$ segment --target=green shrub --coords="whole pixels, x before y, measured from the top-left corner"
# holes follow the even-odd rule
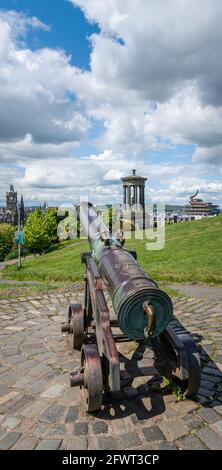
[[[0,261],[4,261],[5,257],[10,251],[12,249],[14,238],[14,229],[11,225],[7,224],[1,224],[0,227]]]

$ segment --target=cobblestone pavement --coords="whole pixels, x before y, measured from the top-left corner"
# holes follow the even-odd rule
[[[71,302],[82,300],[83,291],[77,285],[72,293],[50,294],[14,300],[0,300],[0,449],[108,449],[143,449],[148,450],[171,449],[222,449],[222,301],[181,298],[174,299],[175,315],[190,332],[201,334],[203,338],[201,343],[202,375],[201,386],[195,401],[187,400],[177,403],[171,393],[165,391],[159,392],[147,386],[147,380],[152,379],[153,369],[152,351],[148,351],[142,364],[146,369],[143,377],[135,377],[133,383],[129,383],[129,374],[122,370],[122,378],[125,383],[125,389],[116,398],[105,396],[102,411],[93,415],[87,415],[84,410],[82,392],[77,388],[69,388],[69,372],[79,364],[79,353],[72,352],[68,339],[61,331],[61,322],[66,320],[67,305]],[[145,373],[152,375],[146,378]],[[133,343],[125,343],[125,347]]]

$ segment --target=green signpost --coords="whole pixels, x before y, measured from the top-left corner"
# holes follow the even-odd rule
[[[18,245],[23,245],[24,243],[24,232],[22,231],[16,231],[15,234],[15,243]]]

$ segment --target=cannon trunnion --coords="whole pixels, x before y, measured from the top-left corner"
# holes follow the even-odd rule
[[[91,204],[83,204],[77,211],[78,216],[88,237],[92,252],[82,254],[82,261],[85,265],[86,269],[84,280],[85,284],[84,306],[74,304],[69,306],[67,324],[62,326],[62,332],[67,332],[70,337],[73,349],[81,351],[81,365],[69,375],[71,386],[79,386],[84,390],[86,411],[91,412],[101,409],[104,391],[115,392],[120,390],[120,358],[117,348],[117,343],[132,340],[151,346],[155,355],[155,367],[161,375],[177,381],[185,395],[192,396],[197,392],[200,382],[200,360],[197,348],[193,339],[173,316],[173,309],[171,300],[167,294],[158,288],[157,284],[147,276],[136,262],[136,253],[124,250],[121,241],[111,238],[108,229],[98,218]],[[104,292],[104,286],[108,292],[112,303],[115,318],[111,318]],[[122,333],[116,333],[116,328],[120,329]]]

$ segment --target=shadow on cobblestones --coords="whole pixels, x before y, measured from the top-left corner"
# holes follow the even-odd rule
[[[122,419],[128,416],[135,415],[139,421],[157,417],[164,413],[166,409],[165,402],[175,400],[172,394],[170,387],[161,388],[163,377],[159,375],[153,364],[155,361],[151,360],[152,348],[150,343],[140,342],[137,346],[130,359],[119,352],[120,362],[125,367],[121,372],[121,391],[114,393],[106,393],[104,397],[102,410],[94,415],[104,420],[114,420]],[[200,355],[201,367],[201,379],[200,386],[196,395],[192,397],[193,400],[205,406],[212,408],[222,404],[222,374],[217,365],[201,344],[204,340],[203,336],[197,333],[192,333],[188,330],[175,318],[177,325],[192,337],[195,342]],[[146,376],[151,376],[148,380],[146,382]]]
[[[121,367],[121,389],[119,392],[107,393],[104,395],[103,408],[100,412],[96,413],[97,418],[112,420],[122,419],[128,416],[134,415],[139,421],[149,419],[160,415],[165,412],[166,407],[164,401],[163,396],[170,395],[171,391],[161,391],[159,385],[161,380],[157,371],[154,367],[152,358],[153,354],[152,350],[147,342],[136,343],[135,350],[130,358],[123,354],[119,350],[119,355]],[[125,347],[130,344],[125,342]],[[156,391],[152,390],[156,387]],[[148,375],[149,380],[146,379]]]

